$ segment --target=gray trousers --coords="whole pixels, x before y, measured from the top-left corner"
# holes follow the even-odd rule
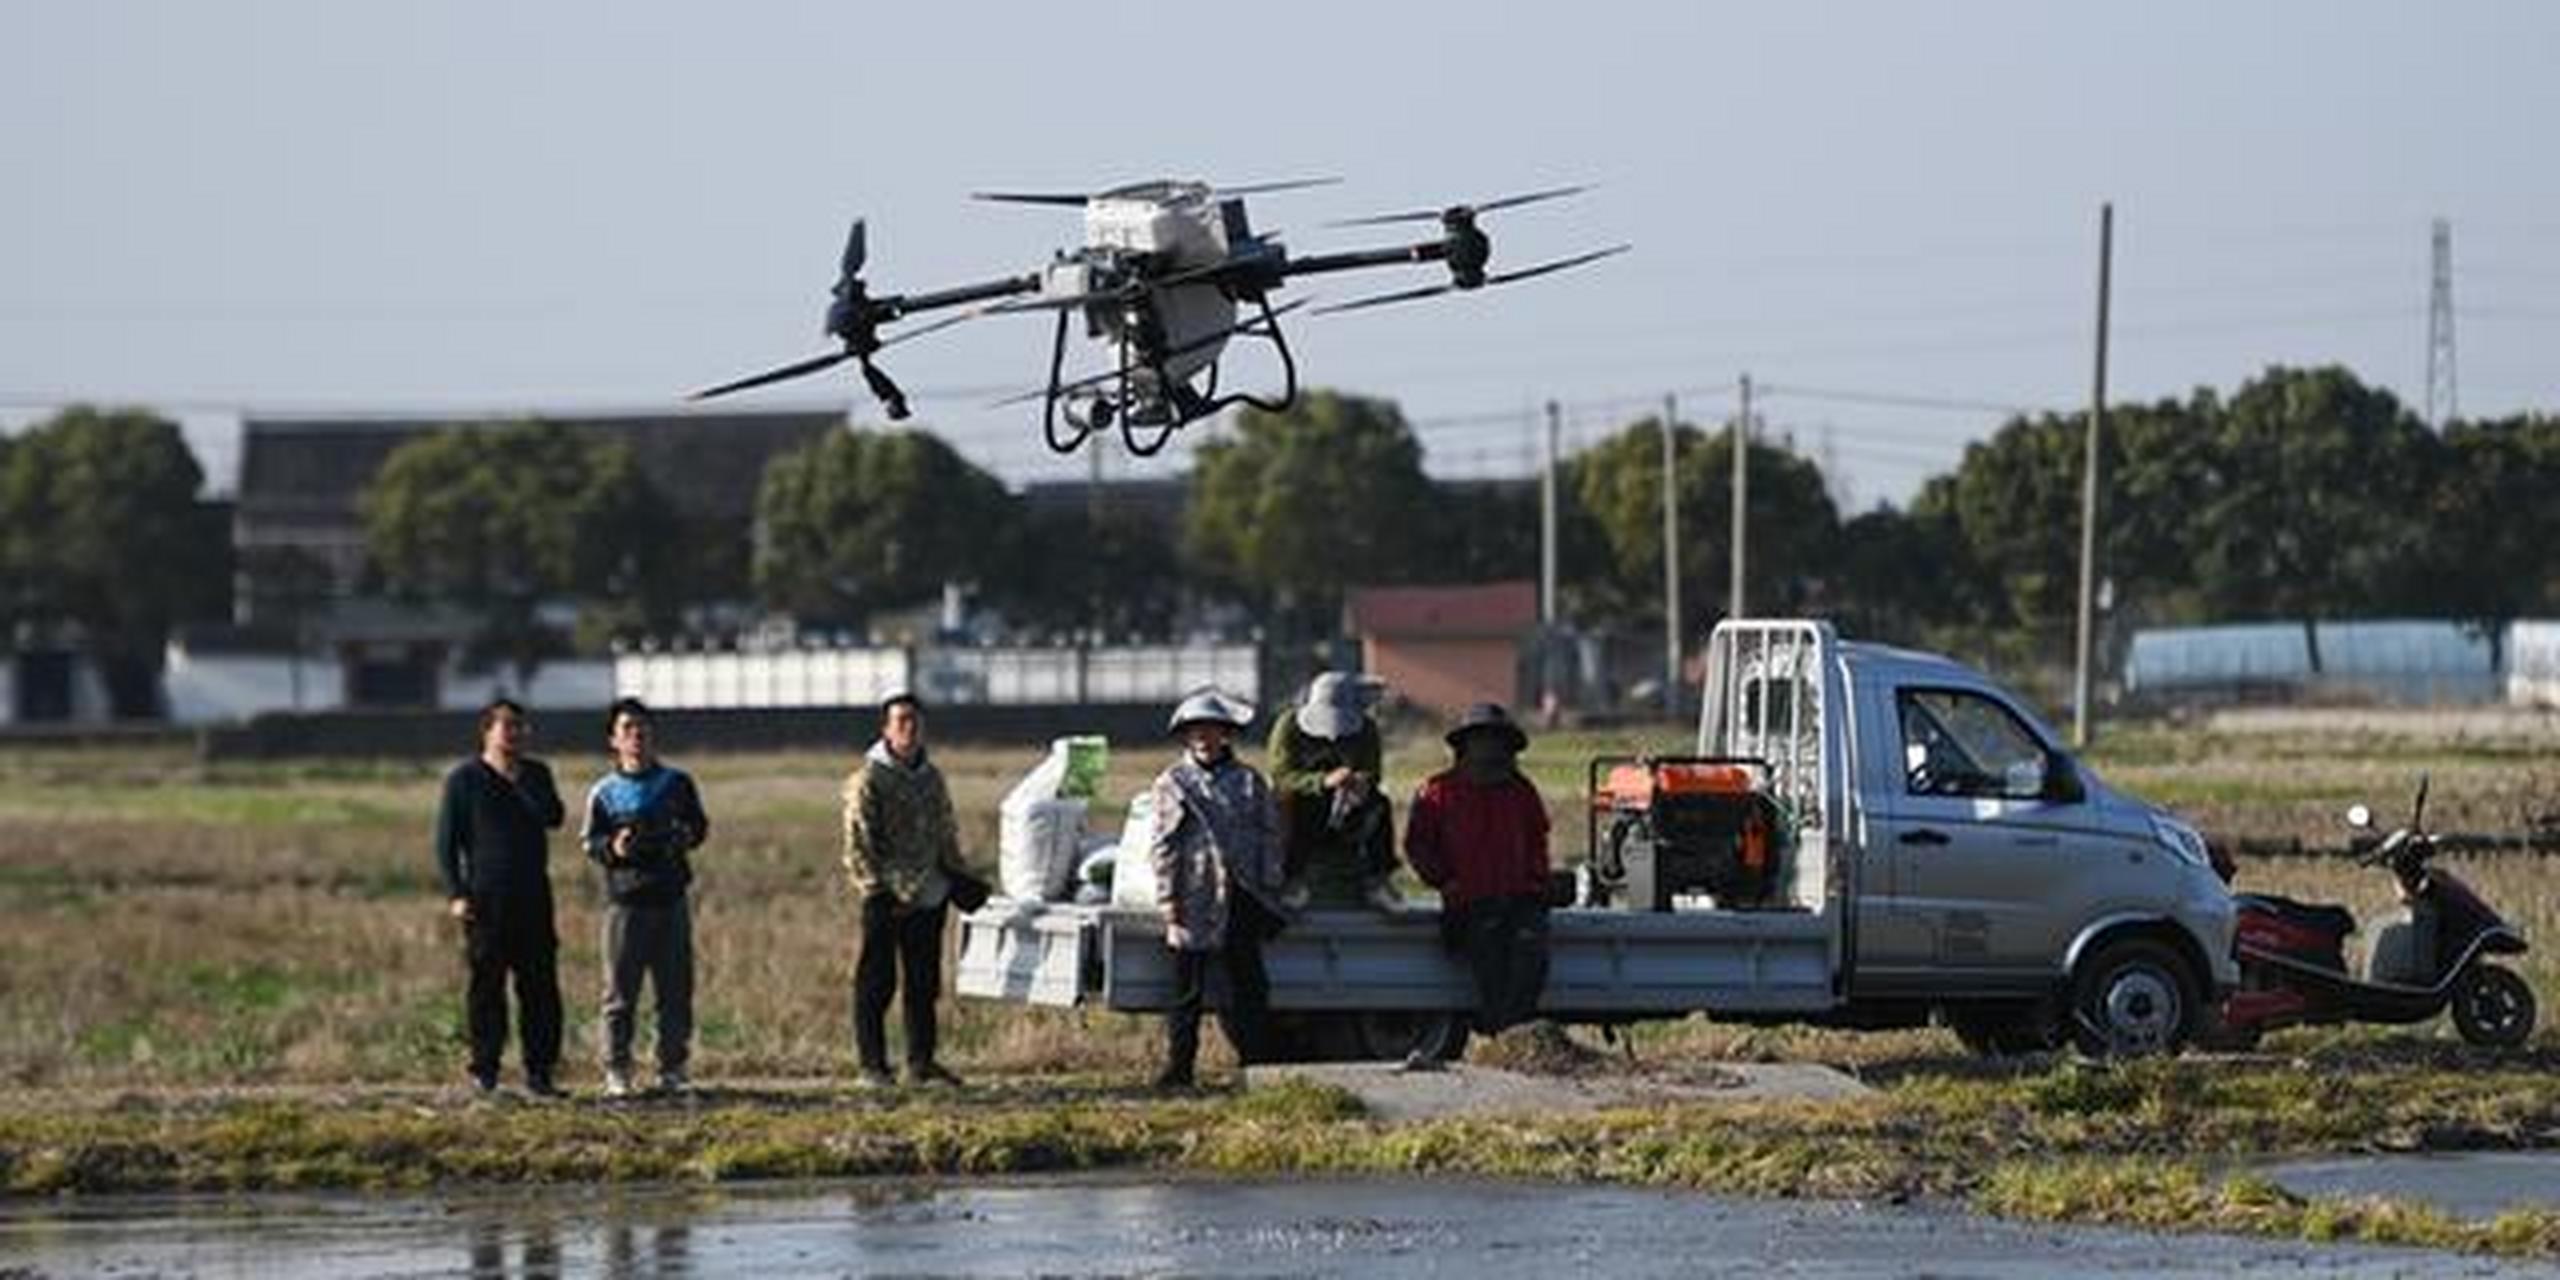
[[[605,1065],[626,1072],[631,1068],[636,1012],[644,976],[655,990],[658,1066],[663,1071],[682,1071],[687,1063],[693,1026],[692,999],[694,968],[688,900],[681,898],[667,905],[608,905],[603,927],[605,982],[603,1009],[606,1034]]]

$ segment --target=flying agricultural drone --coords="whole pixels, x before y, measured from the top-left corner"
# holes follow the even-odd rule
[[[1316,308],[1313,314],[1349,311],[1516,282],[1583,265],[1627,250],[1625,243],[1509,271],[1490,271],[1491,241],[1478,225],[1478,215],[1581,193],[1585,186],[1560,187],[1467,204],[1353,219],[1335,226],[1438,223],[1439,237],[1394,247],[1292,257],[1274,233],[1255,233],[1248,220],[1243,197],[1334,183],[1336,179],[1312,179],[1220,189],[1195,181],[1154,181],[1093,193],[977,193],[986,201],[1083,208],[1086,232],[1081,249],[1060,252],[1044,270],[936,291],[874,297],[861,274],[867,258],[864,222],[853,222],[824,327],[843,348],[693,394],[698,401],[815,373],[851,360],[892,421],[910,416],[905,394],[873,359],[883,349],[989,314],[1055,313],[1047,388],[998,403],[1044,402],[1043,431],[1052,450],[1071,453],[1091,435],[1118,427],[1130,451],[1143,457],[1159,451],[1183,425],[1238,403],[1276,412],[1295,402],[1298,372],[1278,320],[1309,300],[1274,306],[1269,296],[1294,277],[1370,268],[1439,262],[1447,268],[1448,280]],[[1234,338],[1267,341],[1276,353],[1285,380],[1276,398],[1219,390],[1219,362]],[[1080,314],[1086,335],[1108,349],[1112,363],[1099,373],[1069,379],[1065,367],[1070,324]],[[957,307],[969,309],[887,337],[881,327],[917,314]]]

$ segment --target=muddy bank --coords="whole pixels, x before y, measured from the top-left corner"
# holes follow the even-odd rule
[[[1435,1070],[1410,1070],[1391,1062],[1257,1066],[1246,1071],[1248,1088],[1295,1081],[1343,1090],[1356,1099],[1368,1115],[1388,1123],[1464,1116],[1573,1114],[1620,1108],[1708,1102],[1829,1101],[1869,1096],[1874,1090],[1837,1070],[1817,1064],[1771,1063],[1725,1063],[1668,1077],[1605,1073],[1563,1074],[1517,1071],[1470,1063],[1454,1063]]]

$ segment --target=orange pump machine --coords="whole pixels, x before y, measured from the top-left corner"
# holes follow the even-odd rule
[[[1780,810],[1767,791],[1768,763],[1745,757],[1670,756],[1666,757],[1600,757],[1591,763],[1589,785],[1589,899],[1592,905],[1623,905],[1641,910],[1670,911],[1676,895],[1706,894],[1721,907],[1750,907],[1765,904],[1774,885],[1785,833]]]

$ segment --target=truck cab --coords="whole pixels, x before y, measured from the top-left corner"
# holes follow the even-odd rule
[[[1945,657],[1840,639],[1821,621],[1734,620],[1712,632],[1694,756],[1593,766],[1581,895],[1550,918],[1550,975],[1541,1010],[1557,1020],[1606,1024],[1703,1012],[1719,1018],[1887,1028],[1942,1018],[1979,1052],[2022,1052],[2071,1040],[2092,1054],[2173,1052],[2237,975],[2230,953],[2234,908],[2197,832],[2170,814],[2105,786],[2025,704],[1987,678]],[[1274,1009],[1299,1016],[1310,1056],[1396,1056],[1411,1048],[1454,1052],[1474,997],[1465,970],[1439,946],[1436,902],[1419,900],[1397,909],[1305,912],[1266,949]],[[1147,909],[997,901],[962,920],[961,994],[1142,1010],[1163,1008],[1171,992],[1161,926]],[[1576,854],[1560,829],[1558,862]]]

